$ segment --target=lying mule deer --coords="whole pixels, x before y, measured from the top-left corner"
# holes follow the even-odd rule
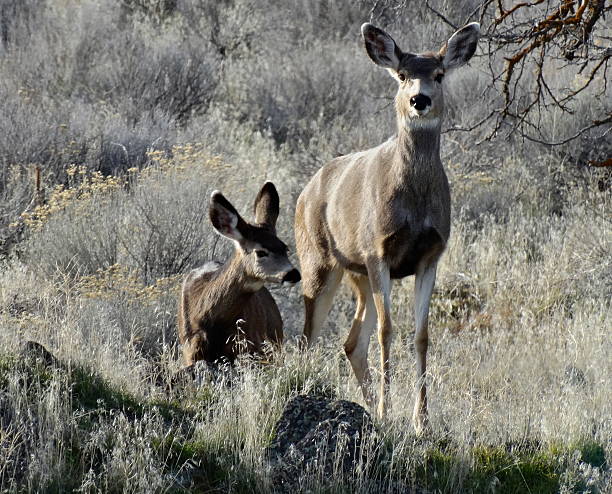
[[[296,244],[302,270],[305,311],[304,334],[310,345],[318,337],[341,279],[346,273],[357,299],[356,313],[344,348],[368,405],[374,405],[367,359],[370,337],[376,324],[381,351],[381,381],[377,415],[384,416],[388,403],[390,351],[392,331],[390,312],[390,295],[392,280],[415,274],[415,341],[418,379],[413,421],[418,432],[423,428],[427,419],[426,389],[425,384],[429,305],[435,281],[437,263],[448,241],[450,230],[450,198],[448,181],[439,156],[441,120],[443,115],[443,78],[447,72],[465,64],[474,55],[479,35],[479,24],[472,23],[457,31],[439,52],[419,54],[403,52],[388,34],[367,22],[361,29],[367,53],[376,64],[387,69],[398,82],[399,88],[396,96],[397,136],[374,148],[334,159],[317,172],[299,196],[295,218]]]
[[[233,241],[235,245],[234,255],[223,265],[213,262],[191,271],[184,280],[180,301],[179,316],[179,339],[183,347],[184,365],[189,366],[199,359],[211,363],[221,359],[233,362],[241,350],[239,342],[243,343],[243,350],[252,353],[262,353],[264,340],[279,346],[283,339],[281,314],[273,298],[264,286],[265,282],[281,283],[286,282],[295,283],[300,280],[300,274],[287,258],[287,247],[276,235],[275,226],[279,211],[279,196],[272,182],[266,182],[256,198],[254,206],[256,224],[249,224],[243,219],[229,201],[218,191],[213,192],[210,200],[209,217],[216,231],[223,236]]]

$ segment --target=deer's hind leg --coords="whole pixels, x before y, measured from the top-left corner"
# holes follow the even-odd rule
[[[376,310],[369,281],[366,276],[350,273],[348,279],[356,297],[356,311],[348,337],[344,344],[344,349],[362,391],[365,401],[370,409],[374,408],[374,399],[371,386],[371,376],[368,363],[368,354],[370,339],[376,323]]]
[[[344,270],[330,258],[325,242],[318,240],[316,233],[321,229],[314,217],[305,210],[304,201],[304,190],[298,199],[296,206],[294,227],[297,253],[300,260],[304,305],[305,309],[304,330],[304,336],[308,345],[312,345],[319,336],[325,320],[331,308],[334,296],[341,281]]]
[[[308,345],[312,345],[316,340],[320,334],[323,325],[332,305],[333,300],[343,276],[343,269],[339,267],[330,268],[322,265],[311,265],[305,268],[302,264],[302,281],[305,311],[304,328],[304,335],[307,341]]]

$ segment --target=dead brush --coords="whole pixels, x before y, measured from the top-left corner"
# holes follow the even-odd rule
[[[444,322],[453,333],[472,330],[487,331],[492,330],[492,315],[487,312],[485,295],[481,294],[475,281],[464,274],[458,272],[450,281],[446,281],[435,289],[436,297],[432,299],[432,314]]]

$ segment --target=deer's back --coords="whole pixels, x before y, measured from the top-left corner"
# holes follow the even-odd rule
[[[181,297],[181,307],[179,311],[179,338],[182,345],[191,341],[198,341],[191,360],[204,360],[212,362],[224,357],[232,363],[240,352],[262,353],[265,340],[274,345],[281,345],[283,340],[282,319],[277,304],[268,290],[264,286],[255,292],[247,292],[225,296],[222,292],[222,287],[217,286],[216,279],[223,268],[219,263],[214,264],[209,263],[202,268],[192,271],[185,280]]]

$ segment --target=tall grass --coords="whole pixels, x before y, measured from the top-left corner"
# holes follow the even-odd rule
[[[402,2],[291,2],[129,0],[118,4],[105,0],[0,2],[0,198],[0,491],[274,491],[265,451],[286,401],[297,393],[308,392],[363,402],[342,347],[355,307],[348,289],[341,288],[318,348],[301,353],[294,342],[301,334],[302,310],[299,287],[272,289],[285,321],[286,346],[271,365],[259,366],[245,359],[230,374],[167,393],[166,386],[180,366],[176,334],[176,305],[181,278],[188,270],[212,258],[226,259],[232,247],[213,233],[206,214],[211,190],[220,189],[247,217],[263,180],[272,179],[280,191],[279,236],[291,245],[294,201],[310,176],[331,157],[378,144],[394,131],[393,81],[369,62],[359,45],[359,25],[370,18],[391,31],[402,48],[417,50],[435,48],[451,33],[427,9]],[[449,131],[442,136],[442,156],[453,190],[452,238],[441,263],[430,315],[431,346],[428,378],[432,432],[417,439],[410,424],[414,383],[412,279],[396,283],[393,290],[392,407],[388,419],[377,423],[377,436],[364,469],[352,479],[315,470],[303,473],[294,489],[331,492],[405,492],[411,488],[439,492],[610,492],[612,348],[610,344],[612,285],[609,176],[583,166],[585,159],[609,148],[605,139],[594,149],[571,147],[552,149],[517,140],[477,142],[484,134]],[[473,125],[486,110],[487,60],[479,52],[469,67],[446,79],[447,127]],[[28,338],[43,343],[64,363],[58,370],[21,358],[18,343]],[[581,118],[562,119],[553,112],[542,115],[542,125],[561,135],[582,126]],[[44,204],[34,202],[33,167],[42,168]],[[470,2],[434,4],[454,16],[474,9]],[[589,118],[589,96],[584,94],[582,117]],[[370,359],[379,357],[373,341]]]

